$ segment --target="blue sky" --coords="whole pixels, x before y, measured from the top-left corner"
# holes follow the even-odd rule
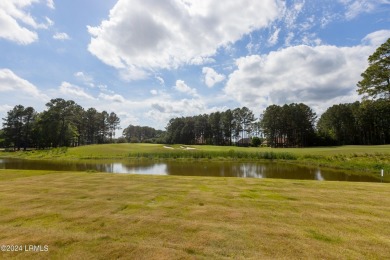
[[[301,102],[311,106],[319,115],[332,105],[360,100],[356,92],[356,84],[367,65],[367,58],[382,43],[390,37],[390,0],[326,0],[322,1],[286,0],[241,1],[153,0],[69,0],[65,1],[47,0],[9,0],[0,2],[0,118],[5,117],[7,112],[16,105],[32,106],[39,112],[45,110],[45,104],[52,98],[72,99],[85,108],[94,107],[100,111],[116,112],[121,119],[122,129],[130,124],[145,125],[163,129],[171,117],[194,115],[246,106],[254,111],[257,118],[268,105]]]

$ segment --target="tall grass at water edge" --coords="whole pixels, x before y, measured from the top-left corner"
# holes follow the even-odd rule
[[[218,158],[235,159],[244,159],[257,160],[262,159],[271,160],[275,159],[286,160],[297,160],[297,156],[291,153],[285,152],[274,152],[270,151],[258,152],[249,152],[237,151],[232,149],[228,151],[179,151],[169,151],[164,153],[158,152],[155,153],[151,152],[130,152],[128,155],[129,158],[137,158],[160,159],[214,159]]]

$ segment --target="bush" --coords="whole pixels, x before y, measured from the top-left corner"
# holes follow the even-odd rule
[[[251,141],[251,145],[254,147],[256,147],[260,146],[261,142],[261,139],[258,137],[253,137]]]
[[[123,137],[119,137],[116,141],[116,143],[127,143],[127,142],[126,138],[122,136]]]

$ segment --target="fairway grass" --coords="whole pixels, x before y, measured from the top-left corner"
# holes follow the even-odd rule
[[[48,252],[0,252],[0,258],[35,259],[249,259],[390,259],[390,185],[383,183],[362,183],[261,179],[129,175],[105,174],[101,173],[0,170],[0,245],[48,245]]]

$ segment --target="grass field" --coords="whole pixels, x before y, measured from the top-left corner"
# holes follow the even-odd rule
[[[188,146],[176,145],[168,147],[160,144],[106,144],[102,145],[83,146],[72,148],[59,148],[41,151],[19,152],[1,152],[0,156],[5,157],[16,157],[32,159],[59,159],[63,160],[84,159],[127,159],[136,158],[159,159],[195,159],[218,160],[257,160],[261,159],[284,160],[299,164],[351,170],[356,171],[367,171],[378,175],[383,168],[390,176],[390,145],[372,146],[351,146],[329,147],[303,148],[250,148],[227,146],[190,146],[191,149],[186,149]]]
[[[97,173],[0,170],[0,245],[48,245],[48,252],[0,252],[0,258],[35,259],[246,259],[390,259],[390,184],[372,183],[325,182],[308,181],[259,179],[124,175],[118,175]]]

